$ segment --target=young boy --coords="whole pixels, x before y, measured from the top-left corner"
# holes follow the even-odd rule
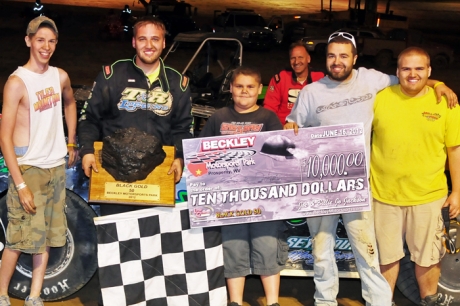
[[[32,282],[29,295],[26,299],[24,306],[43,305],[40,295],[48,260],[50,247],[61,247],[65,245],[67,225],[64,212],[65,200],[65,155],[69,153],[69,165],[74,164],[76,157],[76,106],[69,77],[65,71],[49,65],[50,59],[56,48],[58,33],[55,23],[47,17],[41,16],[32,20],[27,27],[25,41],[30,50],[30,58],[24,66],[18,68],[8,79],[4,88],[0,141],[3,154],[9,170],[9,184],[7,197],[8,215],[9,222],[6,234],[6,247],[3,252],[0,271],[0,306],[9,306],[8,286],[15,269],[17,261],[21,253],[32,254],[33,260]],[[62,117],[63,106],[68,130],[68,143],[66,146]]]
[[[288,246],[284,236],[285,227],[283,221],[273,221],[269,222],[263,222],[222,226],[222,234],[224,258],[224,271],[230,298],[230,306],[243,305],[243,294],[246,275],[253,274],[260,275],[263,285],[268,305],[279,306],[278,301],[280,278],[280,272],[284,267],[287,257]],[[275,113],[257,105],[257,98],[262,89],[260,71],[249,67],[239,67],[233,72],[230,87],[234,104],[216,111],[209,119],[199,136],[201,137],[218,136],[222,135],[220,128],[224,123],[241,126],[259,124],[262,131],[282,130],[282,126]],[[243,129],[235,129],[235,134],[239,134]],[[228,136],[228,129],[224,132]]]

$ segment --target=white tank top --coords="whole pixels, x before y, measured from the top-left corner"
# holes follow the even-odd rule
[[[64,158],[67,154],[67,150],[63,126],[62,111],[61,88],[59,74],[59,70],[55,67],[49,66],[47,71],[42,74],[35,73],[25,68],[20,67],[12,74],[22,79],[26,88],[30,105],[30,131],[29,142],[27,152],[22,156],[17,159],[19,165],[29,165],[44,168],[50,168],[65,164]]]

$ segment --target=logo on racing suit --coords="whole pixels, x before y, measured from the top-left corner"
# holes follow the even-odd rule
[[[292,109],[296,101],[300,91],[302,90],[300,89],[289,89],[288,92],[288,102],[287,107],[288,109]]]
[[[153,112],[157,115],[162,116],[168,115],[171,111],[171,109],[173,98],[170,92],[162,92],[161,87],[157,87],[152,90],[148,91],[144,89],[127,87],[123,91],[118,107],[120,110],[124,110],[130,112],[134,112],[140,109],[143,110],[148,110]]]

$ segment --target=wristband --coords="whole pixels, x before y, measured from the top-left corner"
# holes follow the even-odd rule
[[[77,148],[78,146],[76,144],[70,143],[66,145],[68,146],[66,147],[72,147]]]
[[[444,82],[437,82],[433,87],[434,90],[437,86],[444,84]]]
[[[24,182],[21,183],[15,186],[17,191],[18,191],[27,187],[26,183]]]

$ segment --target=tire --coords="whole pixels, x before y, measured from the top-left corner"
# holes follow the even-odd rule
[[[443,293],[449,302],[445,305],[456,306],[460,306],[460,275],[458,272],[460,268],[460,252],[451,254],[447,252],[441,261],[441,275],[438,284],[438,293]],[[415,264],[410,259],[407,249],[405,249],[406,255],[400,262],[400,271],[396,285],[403,295],[413,302],[418,305],[420,302],[420,297],[419,288],[415,276]],[[456,238],[456,234],[457,230],[455,226],[452,226],[452,222],[451,220],[450,236],[455,242]]]
[[[435,56],[434,57],[431,61],[431,66],[436,69],[443,69],[448,67],[449,63],[449,58],[445,55],[439,54]]]
[[[389,67],[392,63],[393,59],[392,53],[390,51],[386,50],[381,50],[375,57],[375,64],[380,68],[385,68]]]
[[[438,292],[445,294],[450,303],[448,305],[455,306],[460,305],[460,275],[458,272],[460,268],[460,254],[458,249],[456,253],[447,253],[443,258],[441,262],[441,275],[438,284]],[[449,235],[454,242],[457,238],[457,230],[459,227],[459,223],[451,220],[450,226]]]
[[[97,237],[93,219],[96,215],[95,213],[86,202],[72,191],[66,189],[66,212],[68,228],[67,242],[65,246],[61,248],[51,248],[49,259],[45,275],[41,296],[43,300],[48,301],[58,300],[66,297],[76,292],[86,284],[92,277],[97,269]],[[26,298],[30,291],[32,264],[32,256],[27,254],[22,254],[19,258],[17,266],[10,283],[9,292],[12,295],[22,299]],[[0,241],[4,244],[5,238],[5,231],[7,224],[6,194],[0,200],[0,215],[3,227],[0,233]],[[0,252],[3,253],[3,246]]]

